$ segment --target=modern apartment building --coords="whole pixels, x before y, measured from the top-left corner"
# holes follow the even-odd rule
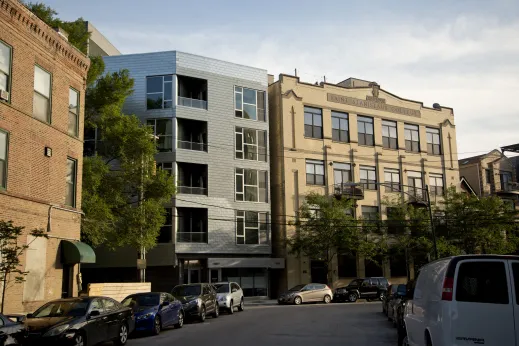
[[[177,194],[167,207],[167,221],[158,239],[159,244],[147,254],[147,281],[151,281],[153,289],[170,290],[174,284],[226,280],[240,282],[247,296],[269,296],[270,271],[284,268],[284,260],[271,258],[269,157],[268,144],[267,74],[264,70],[175,51],[105,57],[106,72],[127,69],[135,82],[134,92],[124,104],[124,113],[137,115],[143,122],[153,128],[159,152],[156,157],[157,166],[170,172],[176,179]],[[99,250],[95,273],[96,280],[124,281],[136,278],[136,252],[127,249],[112,253]]]
[[[82,161],[83,153],[83,131],[85,82],[90,60],[64,38],[26,9],[20,2],[2,0],[0,8],[0,220],[13,221],[14,225],[25,227],[24,233],[17,243],[30,246],[21,257],[21,270],[29,272],[22,284],[8,284],[4,313],[30,312],[47,300],[77,295],[79,283],[77,277],[80,263],[95,261],[95,256],[91,248],[80,242]],[[31,237],[28,233],[34,229],[46,229],[49,239]]]
[[[310,84],[302,82],[296,76],[280,75],[278,81],[274,82],[272,77],[269,87],[270,145],[271,162],[272,220],[273,247],[274,255],[287,258],[286,269],[279,281],[281,289],[300,283],[320,281],[326,278],[323,263],[309,258],[297,258],[289,254],[285,244],[286,239],[294,236],[295,229],[290,225],[307,193],[316,192],[332,196],[341,195],[356,200],[355,217],[370,217],[376,214],[386,220],[388,211],[383,202],[385,198],[401,198],[409,202],[415,202],[424,198],[424,187],[428,186],[433,199],[442,195],[445,187],[459,184],[458,164],[453,109],[435,104],[430,109],[420,102],[404,99],[382,89],[377,83],[351,78],[337,84]],[[380,260],[381,267],[359,256],[354,257],[340,256],[334,266],[334,284],[343,283],[353,277],[371,276],[406,277],[404,261],[396,256]]]

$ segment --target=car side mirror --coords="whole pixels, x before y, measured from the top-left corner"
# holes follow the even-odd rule
[[[95,317],[100,316],[100,311],[98,310],[92,310],[89,315],[89,317]]]
[[[231,291],[231,293],[233,293],[237,292],[237,289],[236,288],[232,288]]]
[[[33,318],[33,314],[31,313],[30,313],[26,315],[26,318]]]
[[[170,302],[169,301],[165,301],[162,303],[162,306],[166,307],[164,306],[169,306],[170,304]]]

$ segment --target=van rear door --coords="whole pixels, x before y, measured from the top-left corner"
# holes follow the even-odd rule
[[[454,278],[454,294],[452,298],[450,316],[452,345],[516,345],[514,317],[514,308],[510,283],[511,279],[508,268],[507,260],[495,259],[466,259],[458,263]]]
[[[509,268],[510,268],[509,272],[512,278],[511,282],[512,284],[512,291],[514,292],[513,297],[514,323],[515,321],[515,337],[516,341],[515,346],[519,346],[519,260],[509,260]]]

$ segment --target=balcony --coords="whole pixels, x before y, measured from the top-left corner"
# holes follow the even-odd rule
[[[178,132],[177,147],[180,149],[192,150],[199,151],[203,151],[207,152],[207,122],[177,118],[178,126]]]
[[[519,193],[519,183],[515,182],[507,181],[509,182],[503,182],[502,180],[501,185],[501,189],[496,192],[497,195],[518,195]]]
[[[178,82],[178,105],[187,107],[203,109],[207,109],[207,80],[196,78],[184,76],[177,76]]]
[[[183,194],[208,195],[207,182],[207,165],[177,162],[178,173],[178,177],[177,188],[178,193]]]
[[[177,210],[177,242],[182,243],[208,243],[208,210],[203,208],[194,208],[178,207]]]
[[[349,199],[361,200],[364,199],[364,187],[360,184],[350,182],[346,183],[334,184],[334,194],[336,197],[343,196]]]

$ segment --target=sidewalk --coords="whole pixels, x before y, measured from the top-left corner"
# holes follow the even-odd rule
[[[245,305],[248,306],[259,306],[278,305],[277,300],[273,299],[264,298],[250,297],[245,297]]]

